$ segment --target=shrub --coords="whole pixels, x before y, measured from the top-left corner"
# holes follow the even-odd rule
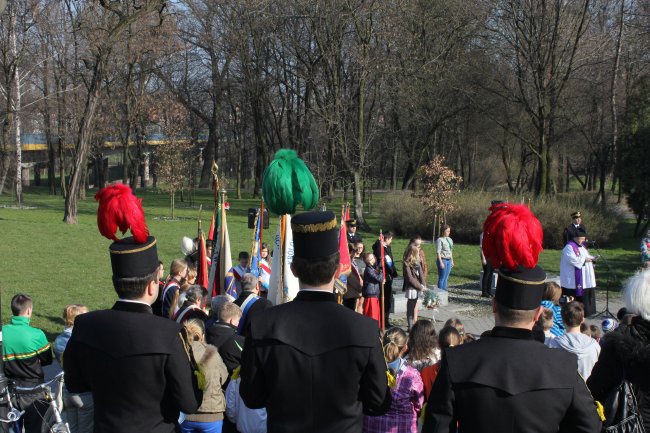
[[[452,237],[456,242],[478,244],[483,222],[487,215],[491,200],[500,199],[515,203],[525,203],[529,205],[542,224],[544,231],[544,248],[563,248],[563,231],[571,221],[571,213],[579,209],[582,213],[589,239],[596,240],[603,246],[607,245],[616,228],[617,223],[621,217],[615,207],[608,207],[605,211],[599,206],[592,203],[593,193],[572,193],[546,197],[511,196],[501,193],[465,190],[455,196],[456,209],[446,215],[446,221],[452,228]],[[382,205],[380,219],[384,227],[390,227],[400,236],[411,236],[417,234],[428,240],[432,237],[433,222],[426,216],[425,207],[409,192],[387,194]]]
[[[380,221],[385,231],[391,229],[397,236],[410,237],[417,234],[421,236],[425,239],[431,238],[433,226],[433,222],[427,215],[426,209],[419,199],[413,196],[410,191],[389,193],[384,199],[380,207]]]

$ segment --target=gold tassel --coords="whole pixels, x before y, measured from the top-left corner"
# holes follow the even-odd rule
[[[198,365],[197,364],[197,368],[194,370],[194,374],[197,378],[197,381],[199,389],[203,391],[205,391],[207,387],[207,383],[204,370],[203,370],[202,366]]]
[[[388,381],[388,386],[391,388],[395,388],[396,386],[396,380],[389,370],[387,370],[386,373]]]
[[[232,374],[231,377],[232,380],[237,380],[240,376],[241,366],[238,366],[238,367],[234,369]]]
[[[596,403],[597,412],[600,418],[601,422],[604,422],[606,419],[604,408],[602,404],[598,401],[594,402]]]

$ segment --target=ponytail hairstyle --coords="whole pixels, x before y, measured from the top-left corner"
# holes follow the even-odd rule
[[[184,327],[189,341],[203,341],[204,336],[205,326],[201,320],[197,319],[189,319],[184,323]]]
[[[383,338],[383,348],[386,361],[390,363],[396,360],[403,352],[408,342],[407,334],[401,328],[393,327],[386,331]]]

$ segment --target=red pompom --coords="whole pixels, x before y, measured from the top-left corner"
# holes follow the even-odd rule
[[[498,204],[490,208],[491,213],[483,224],[483,240],[482,247],[484,255],[491,263],[494,268],[504,267],[511,270],[516,270],[520,265],[526,268],[536,267],[542,247],[543,235],[542,225],[526,205]]]
[[[149,235],[141,202],[133,193],[129,186],[122,184],[114,184],[102,189],[95,195],[95,199],[100,202],[97,215],[97,221],[99,230],[102,235],[111,240],[119,241],[115,234],[118,228],[123,235],[129,228],[136,243],[145,243]]]

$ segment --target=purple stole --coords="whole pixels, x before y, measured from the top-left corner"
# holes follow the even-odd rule
[[[576,296],[583,296],[582,268],[574,267],[575,276]],[[580,256],[580,246],[576,244],[573,240],[572,240],[567,243],[572,247],[573,251],[576,256]]]

